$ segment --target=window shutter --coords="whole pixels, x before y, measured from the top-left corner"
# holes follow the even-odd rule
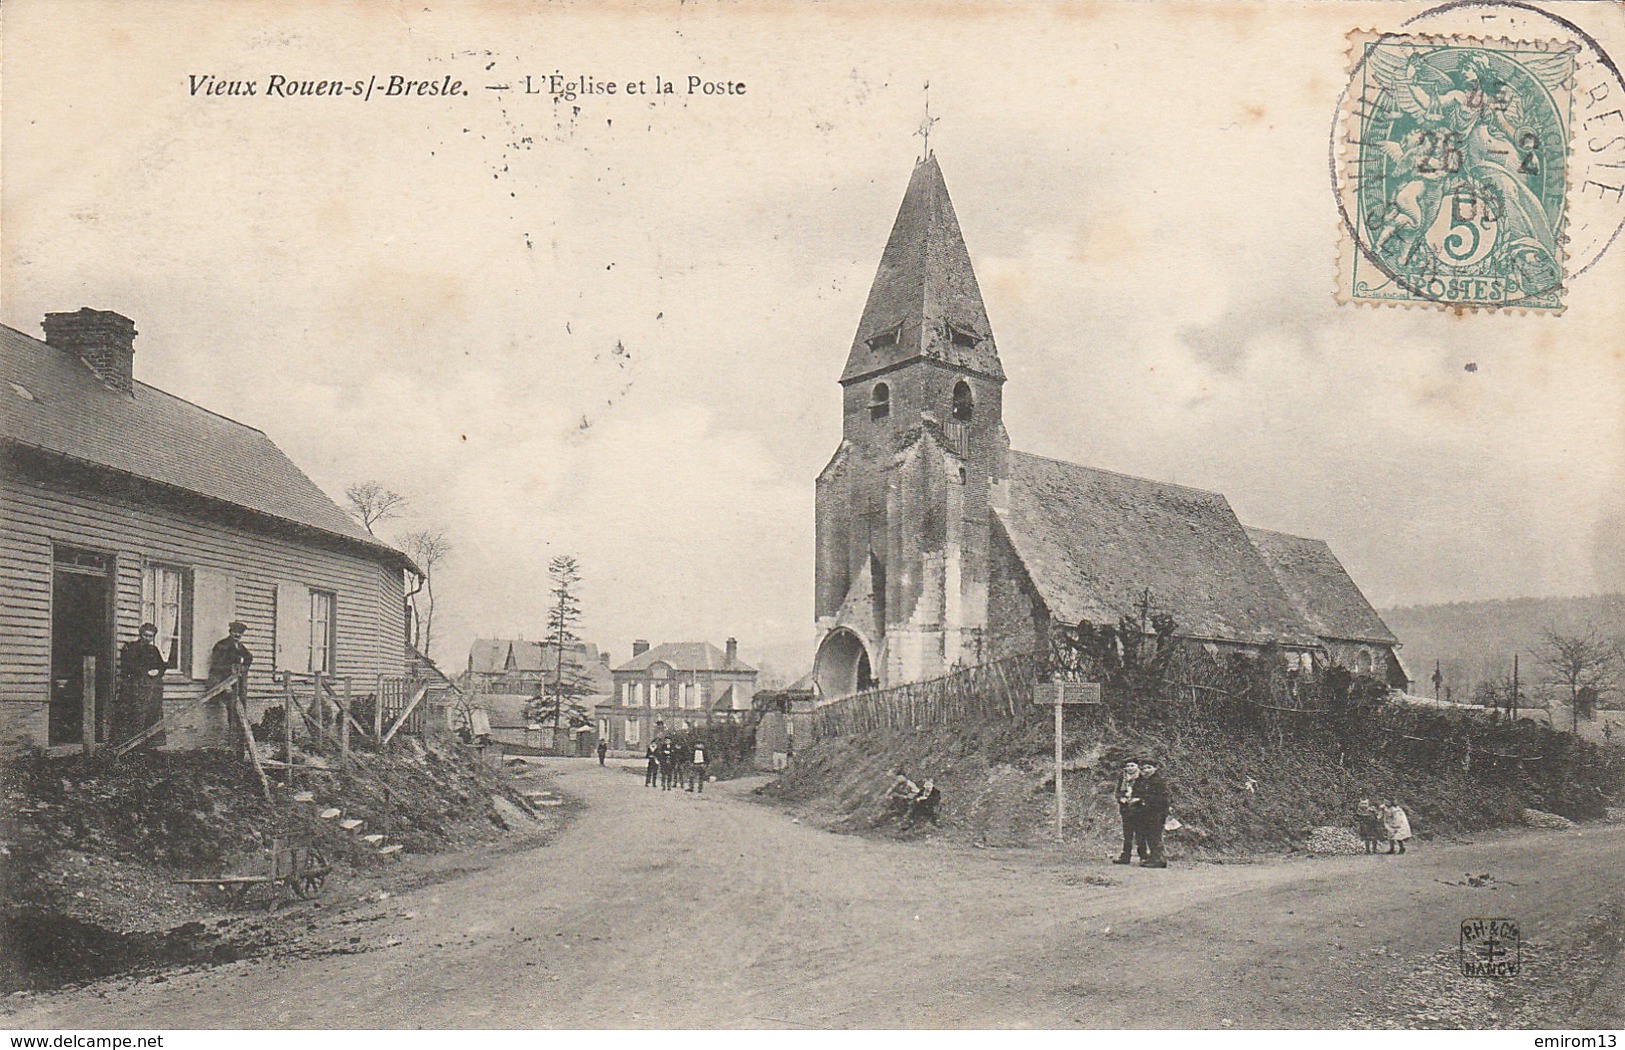
[[[235,579],[230,574],[211,569],[196,568],[193,575],[193,604],[191,660],[191,678],[200,680],[207,678],[212,648],[215,642],[227,635],[229,622],[235,617]]]
[[[308,588],[298,583],[278,582],[276,591],[275,666],[277,671],[289,671],[300,674],[309,673],[310,596]]]

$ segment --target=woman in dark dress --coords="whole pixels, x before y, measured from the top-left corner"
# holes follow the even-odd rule
[[[153,623],[141,624],[138,639],[125,643],[119,654],[117,703],[114,712],[114,743],[120,743],[133,737],[160,721],[163,715],[163,676],[165,671],[176,666],[175,642],[171,641],[171,652],[167,658],[156,645],[157,628]],[[165,734],[159,733],[146,742],[146,746],[162,746]]]

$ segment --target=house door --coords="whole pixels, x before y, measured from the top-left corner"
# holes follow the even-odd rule
[[[53,567],[51,644],[52,662],[48,738],[51,745],[82,743],[89,745],[106,741],[114,678],[112,624],[112,557],[105,554],[57,547]]]

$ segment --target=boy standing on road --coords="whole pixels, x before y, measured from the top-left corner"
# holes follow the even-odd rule
[[[1140,774],[1139,764],[1132,758],[1123,763],[1117,786],[1116,793],[1122,827],[1122,851],[1113,863],[1123,865],[1131,863],[1137,837],[1138,823],[1137,800],[1135,796],[1136,783]],[[1146,855],[1142,840],[1141,847],[1142,860]]]

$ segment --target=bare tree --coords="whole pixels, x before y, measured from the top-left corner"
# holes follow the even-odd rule
[[[353,483],[345,488],[345,494],[349,509],[361,522],[369,535],[375,535],[374,525],[387,520],[398,518],[406,506],[407,498],[375,481]]]
[[[429,528],[411,532],[402,537],[403,548],[423,572],[424,612],[414,616],[413,646],[426,657],[431,657],[432,629],[435,601],[433,586],[434,569],[453,549],[443,528]],[[414,594],[414,611],[419,606]]]
[[[1616,645],[1605,637],[1595,626],[1587,626],[1576,633],[1565,634],[1549,629],[1544,632],[1545,640],[1536,655],[1549,672],[1551,683],[1567,688],[1570,694],[1572,732],[1577,732],[1583,697],[1586,705],[1594,707],[1596,697],[1617,689],[1619,665],[1619,653]]]

